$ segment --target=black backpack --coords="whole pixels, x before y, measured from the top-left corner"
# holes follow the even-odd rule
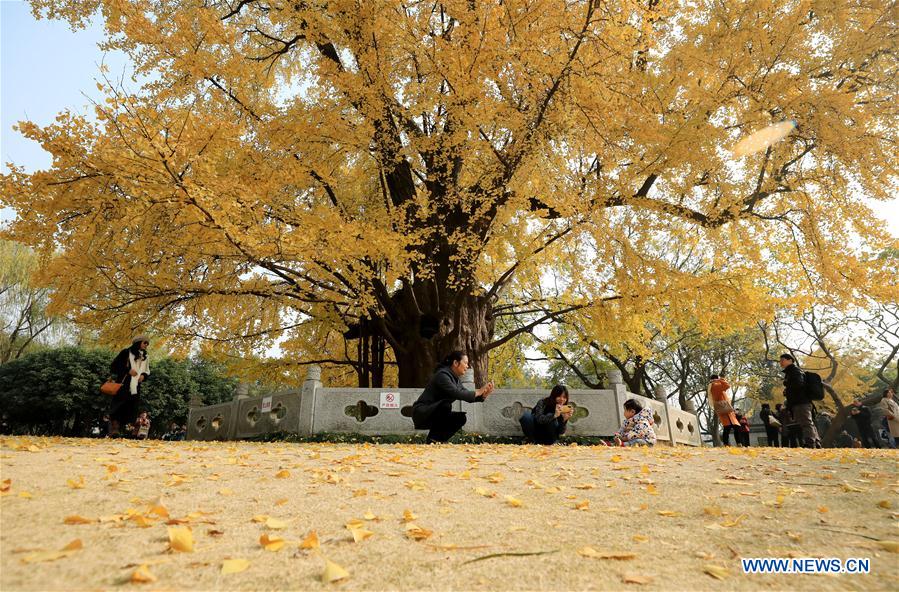
[[[824,388],[822,379],[820,375],[816,373],[805,371],[804,376],[805,392],[809,399],[813,401],[820,401],[824,399]]]

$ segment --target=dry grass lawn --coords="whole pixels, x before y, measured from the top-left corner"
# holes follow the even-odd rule
[[[426,446],[410,445],[151,442],[10,437],[0,439],[0,512],[0,588],[5,592],[24,590],[752,590],[899,590],[897,451],[829,450],[552,447],[493,445]],[[870,558],[870,575],[752,575],[742,573],[740,557]],[[346,577],[329,583],[322,578],[328,560],[347,571]],[[301,542],[315,531],[321,548],[300,549]],[[176,551],[181,535],[189,531],[193,551]]]

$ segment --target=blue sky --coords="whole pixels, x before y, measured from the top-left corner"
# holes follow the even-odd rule
[[[66,23],[60,21],[36,20],[31,13],[30,5],[23,1],[1,0],[0,6],[0,112],[2,147],[0,151],[4,165],[11,160],[31,171],[49,166],[50,158],[37,143],[25,139],[11,128],[16,122],[27,119],[41,125],[52,122],[58,113],[67,109],[79,113],[92,114],[88,98],[98,99],[100,94],[96,86],[100,64],[104,62],[109,69],[109,75],[118,78],[130,63],[124,54],[102,52],[97,44],[103,39],[102,26],[96,23],[88,29],[73,32]]]
[[[95,83],[100,76],[99,66],[103,62],[109,69],[109,76],[116,79],[131,72],[128,57],[119,52],[105,53],[97,46],[104,36],[98,19],[90,28],[73,32],[66,23],[58,21],[36,20],[31,14],[30,6],[22,0],[0,0],[0,127],[0,153],[5,171],[7,162],[13,162],[31,171],[50,166],[50,157],[36,143],[26,140],[10,128],[18,121],[28,119],[40,125],[51,123],[58,113],[65,110],[92,115],[89,98],[102,99]],[[895,236],[899,236],[899,196],[887,204],[875,204],[875,210],[884,219]],[[10,218],[11,211],[0,211],[0,222]]]

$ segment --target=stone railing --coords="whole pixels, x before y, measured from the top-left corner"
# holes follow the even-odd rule
[[[288,432],[308,436],[323,433],[354,433],[368,435],[409,435],[417,433],[411,419],[411,406],[423,389],[408,389],[324,387],[320,380],[320,368],[311,365],[301,389],[282,391],[266,397],[250,397],[239,391],[231,402],[202,407],[200,402],[192,399],[188,422],[188,440],[228,440],[254,437],[275,432]],[[631,394],[626,389],[619,372],[612,370],[609,374],[610,389],[570,391],[570,403],[575,409],[567,431],[567,435],[609,437],[619,428],[623,420],[623,402],[633,397],[653,410],[656,434],[660,444],[700,445],[699,425],[695,414],[670,407],[664,401]],[[471,404],[456,402],[453,409],[467,412],[468,416],[464,431],[494,436],[521,436],[519,416],[549,394],[543,389],[497,389],[482,403]],[[474,390],[473,378],[469,370],[462,383]]]

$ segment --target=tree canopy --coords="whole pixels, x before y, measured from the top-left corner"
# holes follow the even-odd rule
[[[479,381],[488,377],[488,352],[545,323],[567,318],[604,344],[645,343],[648,331],[688,325],[711,335],[769,315],[774,303],[896,301],[897,283],[878,254],[897,245],[872,214],[871,204],[891,197],[897,186],[896,4],[823,1],[496,0],[492,1],[290,0],[32,0],[34,13],[82,25],[99,10],[105,19],[109,47],[129,52],[143,83],[134,94],[104,76],[105,103],[96,105],[96,121],[66,112],[45,128],[23,121],[18,128],[54,155],[51,169],[30,174],[16,167],[3,177],[2,203],[18,213],[7,235],[41,249],[56,306],[116,337],[149,326],[187,343],[202,338],[250,354],[277,345],[292,360],[315,360],[325,335],[365,330],[388,345],[402,387],[420,385],[447,349],[467,350]],[[787,119],[798,124],[791,136],[761,152],[737,159],[728,149],[749,133]]]

